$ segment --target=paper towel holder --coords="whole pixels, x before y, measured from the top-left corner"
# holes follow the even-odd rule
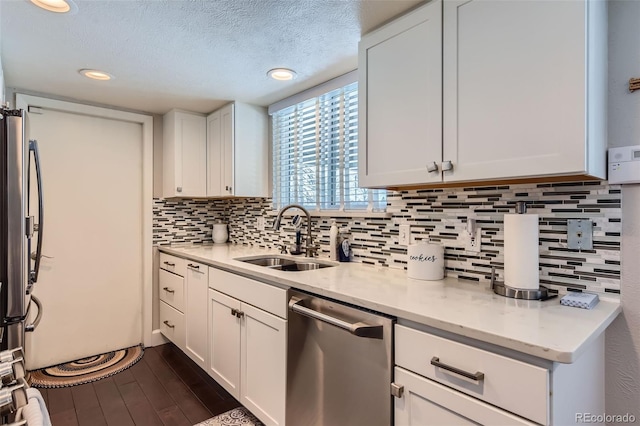
[[[502,282],[497,281],[496,278],[495,267],[491,267],[491,289],[497,294],[509,298],[529,300],[541,300],[541,301],[553,298],[557,296],[557,293],[553,292],[542,285],[537,290],[515,289],[507,286]]]

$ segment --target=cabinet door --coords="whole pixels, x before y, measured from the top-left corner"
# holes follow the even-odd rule
[[[244,322],[242,330],[242,382],[240,402],[267,425],[285,425],[286,379],[286,321],[280,318],[251,306],[243,303]]]
[[[402,398],[395,398],[394,405],[395,426],[454,425],[535,425],[533,423],[493,406],[480,401],[396,366],[394,383],[404,387]]]
[[[207,116],[207,196],[218,196],[223,195],[222,190],[222,138],[221,115],[219,110]]]
[[[221,119],[221,133],[222,141],[221,158],[222,180],[221,191],[223,195],[234,195],[234,136],[235,138],[234,129],[234,104],[230,104],[220,109]]]
[[[208,374],[212,377],[226,390],[237,399],[240,399],[240,349],[241,319],[233,313],[241,311],[241,304],[238,300],[211,289],[208,292],[209,308],[208,319],[209,335],[209,359],[207,369]]]
[[[440,171],[429,172],[427,167],[435,163],[439,167],[442,156],[442,2],[436,0],[362,38],[359,48],[359,186],[369,187],[426,183],[441,181]]]
[[[206,118],[198,114],[179,111],[172,111],[164,115],[163,153],[164,195],[168,197],[177,196],[206,196]]]
[[[444,181],[455,181],[582,173],[586,171],[586,60],[586,1],[529,1],[453,0],[444,2],[443,35],[443,77],[444,145],[443,160],[453,162],[453,171],[444,173]]]
[[[208,266],[190,261],[188,261],[185,282],[185,311],[186,333],[185,353],[202,368],[206,368],[207,352],[207,309],[208,275]]]
[[[263,107],[243,103],[235,102],[233,111],[234,133],[234,140],[233,147],[236,154],[233,159],[234,172],[233,177],[233,192],[234,196],[251,197],[270,197],[269,190],[269,148],[268,125],[269,120],[267,110]]]

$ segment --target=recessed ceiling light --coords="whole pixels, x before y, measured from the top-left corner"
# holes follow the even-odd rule
[[[277,69],[272,69],[268,71],[267,75],[273,79],[283,81],[295,79],[297,75],[296,72],[290,69],[282,68],[275,68]]]
[[[88,78],[96,80],[105,81],[110,80],[114,78],[114,76],[108,73],[99,70],[91,69],[82,69],[78,71],[82,75]]]
[[[74,12],[77,10],[77,6],[70,0],[30,0],[33,4],[45,10],[57,13],[65,13]]]

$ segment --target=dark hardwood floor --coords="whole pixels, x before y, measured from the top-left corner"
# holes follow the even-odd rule
[[[143,358],[132,367],[109,378],[83,385],[57,389],[40,389],[48,406],[53,426],[67,426],[74,425],[98,426],[102,425],[119,426],[135,425],[140,426],[154,425],[177,426],[190,426],[239,406],[239,403],[184,354],[172,344],[166,344],[161,346],[145,349]]]

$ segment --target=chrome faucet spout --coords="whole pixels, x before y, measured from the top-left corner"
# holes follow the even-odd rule
[[[299,209],[305,214],[307,222],[307,230],[306,253],[306,257],[313,257],[317,249],[313,243],[312,230],[311,217],[309,213],[303,206],[296,204],[291,204],[284,207],[279,211],[277,216],[274,221],[273,230],[276,231],[280,228],[281,222],[284,212],[290,209],[295,208]]]

